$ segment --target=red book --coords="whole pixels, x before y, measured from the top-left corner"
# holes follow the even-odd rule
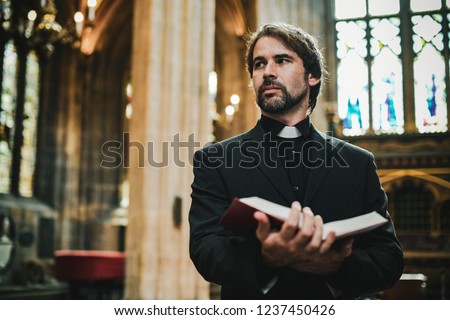
[[[220,224],[226,228],[241,234],[253,234],[257,226],[257,222],[253,217],[254,211],[260,211],[267,214],[274,229],[279,229],[282,224],[289,216],[290,208],[272,202],[258,197],[251,197],[247,198],[235,198],[221,219]],[[335,231],[337,239],[344,238],[353,235],[369,231],[387,222],[387,219],[383,217],[375,211],[369,213],[346,219],[329,222],[324,224],[323,233],[323,239],[325,239],[330,231]],[[301,228],[302,221],[300,221],[299,228]]]

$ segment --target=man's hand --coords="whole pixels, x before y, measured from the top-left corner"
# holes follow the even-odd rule
[[[299,271],[307,272],[322,275],[328,275],[333,273],[337,271],[341,264],[344,259],[349,256],[352,252],[352,247],[353,239],[346,239],[341,242],[337,248],[333,247],[333,248],[322,253],[320,251],[312,255],[309,260],[301,261],[297,263],[290,264],[289,266]]]
[[[261,212],[255,212],[254,216],[258,223],[256,235],[262,245],[262,254],[263,258],[267,264],[276,267],[285,266],[289,266],[300,271],[309,272],[319,274],[330,274],[337,270],[344,259],[351,254],[351,247],[352,241],[345,242],[336,249],[330,249],[335,240],[335,235],[332,231],[325,240],[322,240],[323,226],[323,219],[319,216],[314,216],[310,208],[305,208],[302,210],[300,203],[294,202],[291,207],[291,211],[289,217],[283,224],[280,231],[274,233],[270,228],[270,222],[267,216]],[[299,230],[299,223],[302,219],[302,225]]]

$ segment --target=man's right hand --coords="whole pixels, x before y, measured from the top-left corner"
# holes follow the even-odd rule
[[[294,202],[291,207],[290,215],[284,223],[279,231],[275,231],[271,230],[269,218],[262,212],[255,212],[254,217],[258,222],[258,226],[256,231],[256,235],[262,246],[262,257],[268,265],[276,267],[289,266],[298,270],[320,274],[327,274],[331,273],[338,268],[343,259],[351,254],[351,243],[347,246],[347,250],[336,252],[330,249],[335,240],[335,235],[332,231],[325,240],[322,240],[323,226],[323,219],[318,215],[314,216],[310,208],[305,208],[302,210],[300,203]],[[301,228],[299,230],[299,222],[302,220]]]

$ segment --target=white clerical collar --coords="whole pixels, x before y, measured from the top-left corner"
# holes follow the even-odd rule
[[[278,137],[290,139],[295,138],[302,136],[301,132],[299,130],[296,126],[286,126],[278,133]]]

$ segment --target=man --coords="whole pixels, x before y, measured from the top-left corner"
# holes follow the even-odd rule
[[[255,127],[246,133],[197,151],[194,158],[194,180],[192,186],[192,204],[189,217],[191,226],[190,255],[197,269],[206,280],[222,285],[222,299],[317,299],[354,298],[388,289],[399,279],[403,269],[403,255],[387,210],[387,198],[379,182],[372,153],[319,133],[309,121],[309,114],[315,108],[323,74],[323,58],[312,37],[299,28],[281,23],[262,26],[248,42],[247,65],[262,115]],[[256,234],[248,236],[237,234],[220,226],[219,221],[235,196],[241,197],[257,196],[291,208],[289,217],[279,230],[272,230],[267,216],[259,211],[253,214],[258,223]],[[375,210],[388,219],[388,224],[350,239],[335,241],[335,234],[331,233],[322,241],[323,223],[364,214]],[[299,220],[303,220],[302,227],[298,230]]]

